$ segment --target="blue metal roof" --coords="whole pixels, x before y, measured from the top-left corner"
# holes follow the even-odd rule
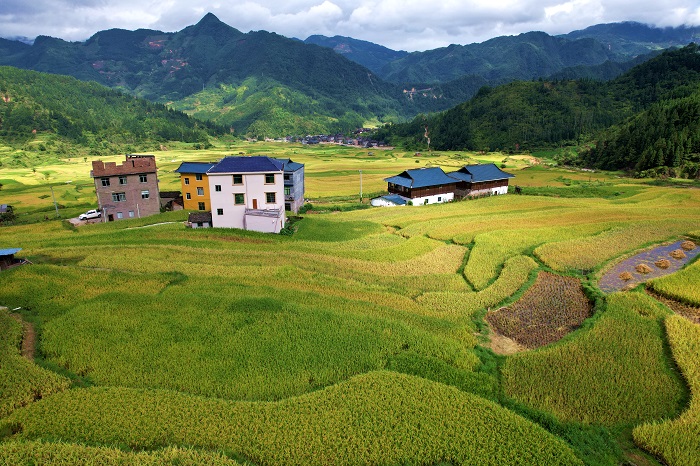
[[[187,174],[206,174],[209,169],[216,165],[216,163],[206,162],[182,162],[180,166],[175,171],[176,173]]]
[[[230,156],[223,159],[217,164],[210,168],[207,173],[211,174],[222,173],[242,173],[271,172],[279,172],[283,170],[284,162],[265,156]]]
[[[385,179],[384,181],[409,188],[417,188],[457,183],[456,180],[446,175],[440,167],[431,167],[429,168],[411,169],[405,171],[398,175]]]
[[[501,180],[514,177],[514,175],[504,172],[494,164],[490,164],[483,164],[467,165],[463,167],[458,171],[449,173],[448,176],[464,181],[471,182],[484,182],[488,181]]]
[[[284,164],[284,166],[283,170],[286,172],[294,172],[304,167],[304,165],[300,163],[294,162],[290,159],[274,159]]]
[[[390,195],[381,196],[381,199],[382,198],[397,205],[406,205],[407,201],[402,197],[396,194],[388,194]]]
[[[4,256],[13,255],[17,253],[23,249],[20,248],[11,248],[7,249],[0,249],[0,256]]]

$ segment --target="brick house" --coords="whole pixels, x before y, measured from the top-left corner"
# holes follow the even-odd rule
[[[98,204],[105,222],[129,218],[139,218],[160,213],[160,195],[158,186],[157,171],[155,156],[151,155],[126,155],[123,163],[119,165],[114,162],[93,161],[91,175],[94,180]]]

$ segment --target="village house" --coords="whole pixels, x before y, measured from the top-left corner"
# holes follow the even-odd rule
[[[514,175],[504,172],[494,164],[490,164],[485,164],[467,165],[461,168],[457,171],[448,173],[447,175],[458,180],[455,193],[456,198],[475,197],[489,195],[498,195],[507,194],[508,190],[509,178],[513,178]]]
[[[155,156],[151,155],[126,155],[125,161],[119,166],[114,162],[93,161],[91,175],[94,180],[98,204],[104,221],[111,221],[129,218],[139,218],[160,213],[160,196],[159,192]]]
[[[264,232],[279,233],[285,225],[284,162],[265,156],[251,156],[247,157],[226,157],[207,171],[211,204],[212,226],[219,228],[236,228]]]
[[[444,171],[438,167],[430,167],[428,168],[410,169],[403,172],[398,175],[385,179],[388,183],[388,190],[390,194],[394,194],[415,205],[421,205],[448,202],[454,200],[454,193],[456,188],[457,180],[446,175]]]
[[[388,195],[378,197],[371,200],[371,206],[399,206],[408,204],[419,205],[448,202],[459,199],[489,195],[499,195],[508,193],[509,179],[515,176],[499,169],[495,164],[485,164],[467,165],[454,172],[446,173],[440,168],[436,167],[406,170],[398,175],[385,179],[388,183]]]
[[[207,162],[182,162],[175,172],[180,174],[181,184],[181,190],[183,197],[183,205],[185,210],[192,210],[207,211],[211,210],[209,183],[207,175],[207,171],[217,163]]]
[[[23,249],[19,248],[7,248],[5,249],[0,249],[0,270],[4,270],[15,266],[24,264],[29,262],[24,259],[16,258],[15,255]]]

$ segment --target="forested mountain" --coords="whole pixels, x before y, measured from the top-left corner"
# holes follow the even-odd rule
[[[303,41],[308,44],[313,44],[333,49],[336,52],[355,62],[364,66],[375,73],[379,73],[384,66],[390,62],[407,56],[409,52],[401,51],[396,51],[380,45],[370,42],[342,36],[337,36],[329,37],[321,35],[312,35]]]
[[[482,88],[474,98],[443,113],[418,117],[408,124],[396,125],[382,129],[377,136],[395,142],[400,140],[414,146],[427,144],[426,130],[433,148],[443,150],[514,150],[581,142],[597,138],[598,144],[583,156],[582,162],[594,167],[645,170],[660,165],[675,167],[696,159],[700,150],[698,146],[697,106],[700,93],[700,48],[692,44],[681,49],[667,51],[607,83],[589,80],[516,82],[494,88]]]
[[[198,121],[181,112],[169,109],[163,105],[126,95],[93,82],[83,82],[71,77],[48,74],[8,67],[0,67],[0,139],[4,144],[17,145],[25,143],[40,135],[48,136],[43,139],[55,143],[89,147],[93,154],[124,152],[127,147],[158,147],[158,143],[173,140],[206,144],[210,136],[228,133],[227,128],[217,127],[211,123]]]

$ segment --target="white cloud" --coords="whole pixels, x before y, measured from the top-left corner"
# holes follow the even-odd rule
[[[398,0],[247,0],[231,3],[220,0],[201,0],[195,4],[187,0],[57,0],[1,0],[0,5],[0,37],[49,35],[70,40],[84,40],[98,31],[111,28],[137,29],[142,27],[174,32],[195,23],[210,11],[226,23],[242,31],[265,30],[291,37],[305,38],[312,34],[343,35],[371,41],[396,49],[425,50],[448,45],[452,43],[465,44],[482,41],[500,35],[512,35],[538,29],[555,35],[600,23],[632,20],[661,26],[700,25],[700,7],[695,0],[643,0],[632,3],[627,0]]]

